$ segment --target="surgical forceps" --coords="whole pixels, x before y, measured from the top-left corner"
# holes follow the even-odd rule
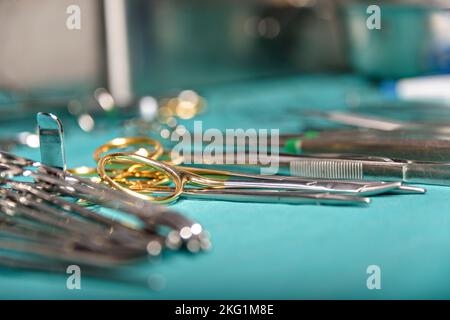
[[[115,188],[142,199],[148,200],[159,203],[169,203],[175,201],[184,191],[191,191],[185,187],[189,184],[195,187],[199,187],[217,189],[252,189],[259,190],[263,189],[270,190],[293,190],[314,193],[335,193],[345,195],[373,195],[393,191],[402,188],[402,184],[398,182],[354,182],[302,179],[295,177],[271,176],[243,174],[224,171],[193,168],[177,166],[172,166],[164,162],[148,158],[137,154],[123,153],[112,153],[101,158],[97,167],[100,178]],[[143,165],[165,174],[175,186],[171,195],[160,197],[155,197],[140,193],[123,186],[108,175],[106,171],[106,167],[109,163],[118,161],[132,161],[135,163]],[[198,172],[241,178],[234,180],[230,179],[224,180],[204,177],[198,174]],[[247,195],[256,198],[257,191],[252,194]],[[281,193],[278,193],[278,197],[280,197]]]
[[[332,153],[353,154],[382,157],[390,157],[404,159],[426,161],[450,161],[450,141],[447,139],[436,139],[435,137],[419,138],[413,131],[412,135],[394,135],[388,136],[384,134],[379,134],[371,133],[369,137],[366,133],[358,134],[356,133],[352,135],[346,133],[333,135],[319,133],[315,136],[309,137],[297,137],[285,140],[285,150],[290,153],[297,154]]]
[[[305,192],[313,192],[317,191],[322,192],[328,192],[334,194],[351,194],[363,196],[364,195],[368,195],[366,196],[381,194],[386,192],[403,193],[425,193],[424,189],[413,186],[399,184],[401,185],[395,185],[381,181],[360,181],[356,180],[352,181],[347,184],[342,184],[342,181],[339,181],[327,179],[322,179],[319,181],[301,177],[294,177],[278,175],[260,175],[244,173],[232,172],[221,170],[210,169],[191,167],[177,167],[188,171],[191,173],[227,177],[232,177],[248,179],[254,179],[257,181],[273,181],[278,184],[287,183],[285,184],[293,183],[293,186],[285,188],[281,187],[280,189],[294,190],[301,190]],[[235,182],[241,182],[239,179]],[[296,186],[297,182],[300,186]]]
[[[434,185],[450,186],[450,163],[425,161],[406,160],[384,157],[369,156],[346,154],[330,153],[320,154],[322,153],[300,155],[279,153],[278,158],[278,164],[281,168],[280,173],[310,179],[324,179],[362,181],[397,181],[407,183],[429,184]],[[400,189],[395,192],[399,192],[424,193],[426,190],[420,187],[406,185],[402,185]],[[261,163],[267,163],[269,156],[257,155]],[[208,157],[204,160],[208,161]],[[287,166],[287,170],[283,169]]]
[[[403,130],[420,131],[439,134],[450,134],[450,126],[439,124],[416,122],[400,121],[382,117],[365,115],[364,114],[338,111],[306,111],[307,114],[320,117],[338,123],[368,129],[372,129],[384,131],[394,131]]]
[[[304,177],[330,179],[361,180],[369,180],[400,181],[409,183],[430,184],[435,185],[450,186],[450,163],[446,162],[437,162],[408,160],[396,159],[384,157],[351,155],[339,154],[314,154],[302,156],[286,156],[285,161],[289,163],[291,174]]]

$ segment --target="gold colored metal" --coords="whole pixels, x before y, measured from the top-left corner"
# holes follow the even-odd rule
[[[158,203],[169,203],[173,202],[183,193],[185,185],[189,183],[195,186],[199,186],[213,188],[220,188],[224,187],[224,182],[221,180],[206,178],[179,167],[172,166],[164,162],[151,159],[136,154],[120,153],[114,153],[112,154],[108,154],[99,160],[97,170],[100,178],[112,187],[125,192],[130,195],[146,200]],[[173,193],[167,196],[161,197],[155,197],[132,190],[122,185],[109,176],[108,177],[106,166],[116,161],[131,161],[154,169],[162,173],[169,178],[173,185]]]
[[[163,148],[160,142],[156,140],[146,137],[129,137],[125,138],[116,138],[97,148],[94,152],[93,157],[97,163],[103,154],[111,150],[118,149],[124,149],[133,146],[141,146],[145,145],[146,147],[142,147],[131,153],[136,153],[143,156],[153,159],[159,158],[163,153]],[[153,146],[153,151],[150,151],[146,146]]]

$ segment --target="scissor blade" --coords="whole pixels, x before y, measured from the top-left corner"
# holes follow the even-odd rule
[[[185,190],[181,196],[192,199],[229,201],[242,202],[271,203],[301,204],[352,205],[366,205],[371,202],[369,198],[349,195],[322,193],[308,193],[298,191],[278,190],[250,189],[219,189],[198,188]],[[172,188],[167,188],[163,190],[153,190],[151,195],[160,196],[167,196],[175,190]]]

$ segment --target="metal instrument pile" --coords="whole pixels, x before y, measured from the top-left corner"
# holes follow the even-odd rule
[[[59,169],[5,152],[0,151],[0,264],[7,266],[62,271],[71,263],[93,267],[110,268],[130,263],[148,256],[157,256],[166,248],[174,250],[184,248],[192,252],[206,250],[211,246],[208,234],[201,225],[165,207],[141,200],[84,178],[78,177]],[[112,209],[116,215],[109,215],[98,210],[99,206]],[[84,206],[81,200],[89,202],[91,207]]]
[[[342,128],[307,134],[282,136],[281,145],[287,153],[277,153],[277,162],[288,171],[275,175],[252,174],[248,170],[229,163],[227,169],[213,167],[207,158],[202,166],[190,166],[182,157],[174,158],[157,140],[147,137],[122,137],[114,139],[98,147],[92,155],[97,166],[66,169],[62,124],[53,114],[39,113],[38,118],[41,163],[0,150],[0,264],[15,267],[63,271],[68,264],[74,263],[92,268],[112,269],[149,256],[158,256],[165,248],[173,250],[184,248],[194,253],[209,249],[211,245],[209,235],[199,223],[191,220],[161,204],[170,204],[181,198],[208,200],[294,204],[365,205],[370,204],[370,197],[389,193],[402,194],[424,194],[425,188],[404,184],[409,182],[450,185],[450,165],[440,160],[450,148],[447,139],[429,139],[429,132],[403,126],[391,128],[392,123],[368,117],[338,114],[320,114],[320,116],[349,123],[357,120],[364,130]],[[405,129],[410,136],[432,142],[420,144],[400,139]],[[355,131],[362,137],[355,138]]]

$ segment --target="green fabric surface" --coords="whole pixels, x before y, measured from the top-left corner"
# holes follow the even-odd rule
[[[67,275],[61,275],[0,269],[0,298],[110,299],[311,299],[320,298],[333,299],[450,298],[450,211],[447,203],[449,188],[428,186],[426,195],[390,195],[374,197],[370,207],[351,207],[242,203],[184,200],[171,207],[200,222],[212,235],[213,249],[209,252],[196,255],[178,252],[165,254],[161,259],[146,261],[130,267],[125,273],[142,280],[140,286],[82,277],[82,290],[66,290]],[[348,76],[312,76],[259,80],[201,88],[200,92],[208,101],[208,112],[195,119],[203,121],[204,127],[227,128],[280,128],[281,132],[295,132],[302,129],[301,116],[286,112],[291,108],[312,108],[331,109],[344,107],[349,98],[357,95],[362,99],[376,99],[376,93],[365,81]],[[67,121],[66,144],[69,167],[94,164],[91,155],[96,146],[122,134],[122,128],[103,126],[93,134],[82,133]],[[366,269],[369,265],[378,265],[381,269],[381,290],[368,290],[366,284],[368,276]],[[2,124],[1,135],[22,129],[16,124]],[[164,279],[158,290],[149,288],[146,284],[149,279]],[[37,151],[21,149],[20,154],[40,159]]]

